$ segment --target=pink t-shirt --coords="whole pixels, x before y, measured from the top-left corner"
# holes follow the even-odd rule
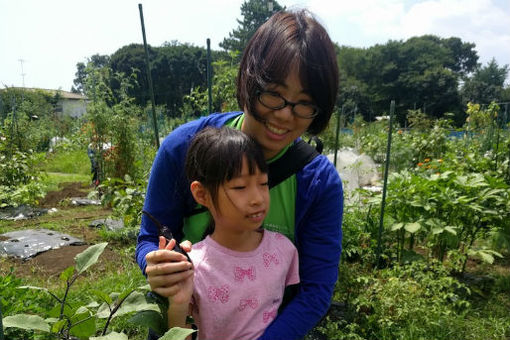
[[[193,316],[198,327],[198,339],[203,340],[244,340],[257,339],[276,316],[286,286],[299,283],[298,253],[291,241],[281,234],[264,230],[261,243],[255,250],[248,252],[239,252],[231,250],[220,245],[209,237],[194,245],[189,254],[194,265],[194,271]]]

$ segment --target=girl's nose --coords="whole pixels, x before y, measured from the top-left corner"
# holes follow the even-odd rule
[[[253,205],[258,205],[262,204],[264,199],[263,197],[263,193],[260,188],[254,188],[254,190],[253,190],[250,203]]]

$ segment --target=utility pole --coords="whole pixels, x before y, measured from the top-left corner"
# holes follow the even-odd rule
[[[25,60],[20,58],[20,59],[17,60],[20,62],[21,66],[21,70],[22,74],[21,72],[22,80],[22,87],[25,88],[25,81],[24,83],[25,76],[26,74],[24,73],[23,64],[25,61]]]

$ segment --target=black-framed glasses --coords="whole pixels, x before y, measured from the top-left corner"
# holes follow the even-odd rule
[[[294,103],[289,101],[282,97],[279,93],[271,91],[257,91],[257,97],[260,103],[267,108],[275,110],[281,109],[289,105],[293,114],[298,117],[307,119],[311,119],[317,116],[319,112],[319,107],[311,103],[304,102],[300,102]]]

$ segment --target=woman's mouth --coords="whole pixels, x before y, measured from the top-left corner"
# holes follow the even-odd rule
[[[285,135],[288,131],[287,129],[280,128],[273,125],[268,122],[266,122],[265,126],[271,133],[276,135],[281,136]]]

